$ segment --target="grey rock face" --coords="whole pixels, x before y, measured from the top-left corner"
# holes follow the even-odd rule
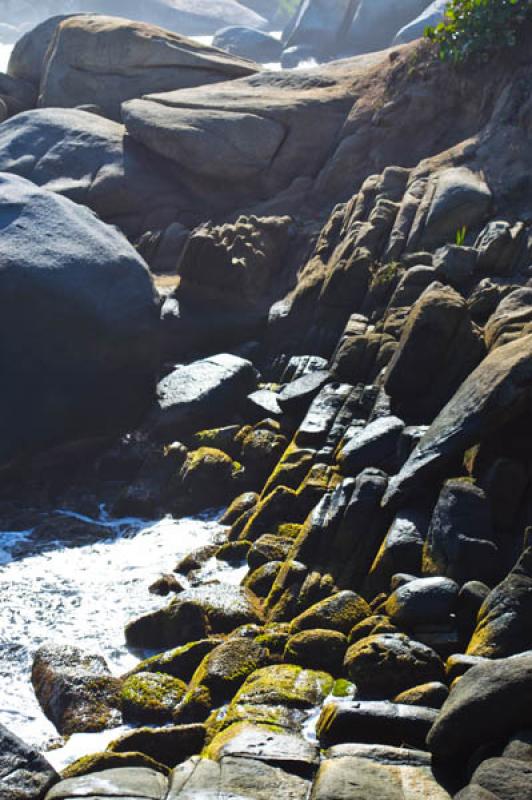
[[[393,622],[406,627],[440,622],[448,620],[455,607],[458,595],[459,587],[454,581],[445,578],[436,577],[413,580],[395,590],[390,596],[386,603],[385,610]]]
[[[47,760],[39,752],[28,746],[0,724],[0,795],[3,800],[39,800],[50,786],[58,780],[57,775]]]

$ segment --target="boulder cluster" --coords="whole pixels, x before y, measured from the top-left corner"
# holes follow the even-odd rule
[[[127,623],[125,640],[141,660],[127,675],[113,676],[103,658],[72,646],[44,645],[35,654],[31,679],[42,709],[62,736],[131,726],[107,746],[56,775],[41,756],[0,727],[0,796],[9,800],[103,798],[271,800],[273,792],[292,800],[530,800],[532,796],[532,253],[530,156],[532,57],[525,46],[497,56],[488,86],[483,65],[461,71],[438,61],[424,40],[298,72],[265,72],[258,64],[145,23],[92,14],[47,19],[16,45],[6,77],[5,121],[0,124],[0,468],[0,513],[4,530],[22,529],[30,516],[37,538],[84,537],[84,522],[49,515],[59,506],[92,516],[103,502],[112,516],[188,516],[220,508],[223,541],[185,556],[149,589],[164,599],[157,609]],[[441,3],[328,3],[323,48],[363,18],[379,38],[355,52],[384,48],[414,16],[441,13]],[[239,586],[202,582],[202,564],[213,558],[248,570]],[[303,1],[292,22],[294,47],[316,45],[304,36],[326,4]],[[391,9],[385,29],[370,16]]]

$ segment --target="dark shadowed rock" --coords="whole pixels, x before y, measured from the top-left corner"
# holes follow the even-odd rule
[[[532,800],[532,763],[528,763],[515,759],[505,757],[501,758],[491,758],[484,761],[475,771],[471,779],[472,786],[478,786],[502,800]]]
[[[40,800],[49,787],[57,781],[59,777],[46,759],[36,750],[28,746],[0,724],[0,795],[3,800]]]
[[[458,391],[435,420],[399,474],[390,481],[384,502],[396,502],[444,475],[451,465],[461,458],[466,450],[498,429],[506,422],[517,417],[527,407],[532,395],[532,334],[498,348],[490,353],[464,382]]]
[[[385,416],[377,419],[362,428],[351,437],[339,452],[337,459],[342,469],[343,474],[356,476],[363,470],[369,467],[382,468],[393,468],[395,464],[399,439],[404,428],[404,422],[396,416]]]
[[[138,752],[150,757],[171,768],[182,762],[201,751],[205,742],[206,730],[204,725],[198,724],[190,724],[186,725],[167,725],[161,728],[153,727],[142,727],[129,731],[113,741],[108,747],[109,752],[118,753]]]
[[[453,580],[438,577],[413,580],[395,590],[390,596],[385,605],[385,610],[393,623],[408,628],[413,626],[447,621],[454,610],[457,602],[459,587]]]
[[[212,45],[231,54],[249,59],[259,63],[278,62],[281,56],[282,45],[278,39],[260,31],[242,26],[234,26],[220,29],[214,37]]]
[[[0,406],[0,463],[68,441],[126,430],[136,425],[153,398],[155,377],[158,364],[158,310],[153,285],[146,265],[120,233],[97,220],[93,213],[65,198],[40,189],[20,177],[4,175],[0,178],[0,247],[3,255],[0,276],[1,315],[0,336],[3,343],[0,366],[4,389]]]

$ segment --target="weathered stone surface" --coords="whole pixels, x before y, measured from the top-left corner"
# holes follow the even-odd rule
[[[487,322],[485,329],[485,337],[488,348],[493,349],[528,334],[532,331],[532,288],[524,287],[512,291],[503,298]]]
[[[453,760],[457,763],[464,763],[477,747],[501,740],[529,724],[529,709],[532,696],[532,655],[528,653],[510,658],[485,662],[473,667],[455,685],[427,739],[427,744],[435,756],[448,761]]]
[[[370,423],[354,434],[341,449],[337,457],[338,462],[342,469],[343,474],[356,476],[363,470],[369,467],[382,468],[393,468],[395,464],[399,439],[404,427],[403,421],[396,416],[384,416]]]
[[[0,128],[0,170],[25,177],[41,187],[62,195],[95,211],[103,221],[118,225],[128,236],[136,236],[151,228],[159,229],[164,220],[179,217],[186,219],[186,212],[182,213],[189,202],[188,191],[183,188],[179,177],[173,174],[172,166],[126,136],[122,125],[92,113],[72,108],[66,109],[46,108],[19,114]]]
[[[105,798],[111,797],[134,798],[142,798],[142,800],[163,800],[168,788],[168,779],[160,773],[150,769],[129,767],[121,769],[112,769],[62,781],[52,788],[46,796],[46,800],[66,800],[70,798],[80,797]]]
[[[440,681],[444,678],[443,665],[439,657],[432,649],[421,643],[410,639],[406,635],[386,633],[367,637],[350,646],[345,657],[344,666],[350,678],[365,696],[391,698],[403,691],[425,682]]]
[[[246,58],[259,63],[270,63],[280,61],[282,49],[282,43],[275,37],[258,30],[239,25],[223,28],[218,31],[213,39],[212,46],[234,55]]]
[[[121,701],[120,697],[121,679],[113,678],[103,657],[88,653],[74,646],[49,644],[41,646],[35,654],[32,667],[32,682],[35,693],[44,712],[61,734],[68,735],[77,732],[99,731],[108,728],[116,727],[121,721]]]
[[[361,53],[384,49],[390,45],[396,34],[403,26],[415,18],[424,8],[426,0],[407,0],[399,5],[389,0],[364,0],[355,7],[355,11],[346,40],[346,48],[349,52]]]
[[[121,689],[122,708],[124,719],[127,723],[162,724],[173,721],[175,709],[186,693],[187,689],[186,684],[181,680],[170,675],[151,672],[138,672],[125,679]]]
[[[393,411],[411,423],[429,423],[449,400],[465,378],[480,361],[484,353],[484,345],[478,333],[474,330],[466,302],[452,288],[434,282],[426,289],[410,311],[401,335],[399,346],[387,369],[384,385],[391,399]]]
[[[355,624],[370,615],[371,611],[365,600],[354,592],[343,590],[315,604],[292,620],[289,631],[293,634],[306,630],[311,630],[317,628],[335,630],[347,634]]]
[[[449,696],[449,689],[445,684],[438,682],[429,682],[405,691],[395,697],[393,703],[419,706],[437,709],[440,709],[443,704]]]
[[[271,800],[272,786],[285,800],[306,800],[310,787],[309,781],[259,760],[247,757],[238,757],[226,756],[219,762],[206,759],[191,759],[173,773],[168,800],[202,800],[209,797],[239,798],[237,800]]]
[[[39,103],[41,107],[70,107],[95,104],[111,119],[119,120],[122,102],[154,92],[174,90],[242,77],[256,71],[253,64],[185,39],[164,29],[111,17],[91,15],[68,18],[60,23],[45,59],[44,73],[41,81]]]
[[[321,746],[325,747],[344,742],[357,742],[374,744],[399,745],[404,744],[415,747],[423,747],[427,734],[436,720],[437,711],[431,708],[387,702],[374,702],[354,701],[349,704],[336,705],[332,703],[324,706],[317,727],[317,731]]]
[[[109,744],[107,752],[119,754],[125,753],[138,752],[156,760],[166,766],[172,768],[201,751],[205,743],[206,729],[203,724],[186,724],[184,725],[166,725],[160,728],[154,727],[144,727],[136,728],[124,734]]]
[[[532,648],[532,629],[530,624],[532,609],[532,548],[527,548],[509,575],[497,586],[488,595],[479,610],[475,629],[467,649],[468,655],[492,658],[500,658],[513,655]]]
[[[220,644],[205,657],[195,672],[191,680],[191,688],[198,686],[205,686],[209,690],[214,707],[222,705],[233,697],[236,692],[252,672],[268,664],[269,658],[267,651],[261,645],[250,639],[242,638],[234,638]]]
[[[157,340],[158,312],[153,285],[144,262],[120,233],[98,221],[90,211],[16,176],[2,175],[0,182],[0,243],[3,264],[0,274],[0,295],[3,299],[0,328],[3,345],[0,366],[4,387],[0,409],[0,464],[69,441],[126,430],[136,425],[152,399],[158,359]]]
[[[59,777],[46,759],[36,750],[28,746],[0,724],[0,795],[3,800],[40,800],[44,794]]]
[[[217,424],[228,423],[250,392],[256,387],[257,375],[250,361],[228,354],[220,354],[177,368],[163,379],[158,385],[158,406],[153,411],[148,425],[157,437],[172,439],[193,426],[197,428],[213,427]]]
[[[322,629],[315,629],[311,630],[305,630],[290,637],[287,642],[284,652],[284,659],[311,669],[322,670],[335,674],[340,673],[347,646],[347,637],[338,631]]]
[[[126,638],[130,646],[141,648],[161,648],[181,645],[204,638],[209,633],[227,633],[244,624],[261,622],[261,612],[257,598],[247,589],[221,584],[188,589],[176,597],[167,607],[135,619],[126,626]]]
[[[532,386],[532,334],[493,350],[464,382],[458,391],[435,420],[399,474],[390,481],[385,502],[396,501],[427,485],[430,481],[442,476],[451,465],[461,458],[468,448],[491,434],[509,420],[513,419],[529,405]]]
[[[447,621],[454,610],[457,602],[459,587],[453,580],[439,577],[412,580],[395,590],[390,596],[385,605],[385,610],[392,622],[408,628],[413,626]]]
[[[471,779],[473,785],[478,785],[501,800],[532,800],[532,764],[528,764],[518,760],[504,757],[502,758],[491,758],[484,761],[475,771]]]
[[[373,596],[382,591],[388,591],[393,574],[404,572],[416,574],[420,572],[423,546],[428,519],[426,515],[413,508],[405,508],[398,513],[392,523],[369,571],[363,587],[368,596]]]

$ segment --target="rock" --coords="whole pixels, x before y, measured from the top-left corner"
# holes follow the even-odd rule
[[[445,11],[447,7],[447,0],[434,0],[434,2],[430,3],[417,17],[406,24],[398,31],[393,41],[393,45],[404,44],[424,36],[424,32],[427,27],[434,27],[443,21]]]
[[[71,107],[95,104],[100,106],[105,116],[118,121],[121,117],[121,104],[125,101],[155,92],[181,89],[246,76],[257,71],[253,64],[185,39],[160,28],[117,18],[94,15],[85,15],[68,18],[59,24],[44,63],[44,71],[40,86],[39,105],[43,107]]]
[[[249,59],[258,63],[270,63],[280,61],[282,46],[279,40],[272,36],[255,29],[237,26],[220,29],[213,38],[212,46],[234,55]]]
[[[223,424],[229,422],[247,396],[256,386],[257,376],[251,362],[228,354],[220,354],[179,367],[160,381],[158,388],[158,405],[153,411],[147,424],[155,435],[160,438],[171,440],[192,428],[211,427],[218,423]]]
[[[162,575],[148,587],[148,591],[152,594],[160,596],[166,596],[171,593],[179,593],[185,589],[181,582],[174,576],[176,575],[166,573]]]
[[[334,54],[339,44],[339,39],[346,17],[349,13],[349,0],[335,0],[327,5],[323,0],[304,0],[298,7],[283,34],[283,41],[288,49],[306,47],[323,56],[327,54]]]
[[[227,756],[219,762],[200,758],[192,759],[177,769],[173,775],[168,800],[187,800],[205,798],[211,795],[214,787],[220,797],[242,800],[271,800],[272,786],[285,800],[306,800],[310,789],[309,781],[259,760],[247,757],[235,757]]]
[[[192,676],[204,657],[223,641],[215,636],[210,638],[193,641],[172,650],[155,655],[139,663],[128,675],[144,672],[164,673],[180,679],[188,684]]]
[[[37,100],[37,94],[34,86],[26,81],[14,78],[6,74],[0,73],[0,97],[6,109],[6,118],[35,107]]]
[[[331,703],[324,706],[316,728],[321,747],[329,747],[338,743],[351,742],[400,746],[423,747],[428,732],[436,720],[437,712],[433,709],[387,702],[372,702],[354,701],[349,704],[336,705]]]
[[[247,558],[248,563],[251,570],[255,570],[269,562],[274,561],[283,561],[287,558],[294,543],[292,538],[269,534],[264,534],[255,541],[249,551]]]
[[[362,639],[349,647],[345,657],[344,666],[349,677],[364,695],[390,698],[419,684],[436,681],[440,682],[444,678],[443,664],[434,650],[401,634],[379,634]]]
[[[191,680],[191,688],[198,686],[205,686],[209,690],[214,707],[220,706],[230,700],[248,676],[256,670],[267,665],[269,660],[267,651],[253,640],[244,638],[234,638],[222,643],[212,650],[203,660],[195,672]]]
[[[399,704],[412,705],[426,707],[436,709],[440,709],[449,696],[449,690],[445,684],[438,682],[430,682],[410,689],[397,695],[393,702]]]
[[[252,758],[301,776],[311,778],[319,759],[317,748],[299,735],[282,731],[277,731],[267,727],[248,723],[236,723],[214,738],[207,749],[205,755],[214,760],[219,761],[227,756],[241,758]]]
[[[328,757],[322,761],[315,782],[311,800],[383,800],[387,798],[395,800],[450,800],[450,794],[440,785],[432,772],[430,758],[426,753],[409,748],[360,744],[336,745],[328,751]]]
[[[522,223],[517,223],[513,226],[508,222],[501,220],[496,220],[489,223],[479,235],[475,243],[475,248],[478,252],[478,270],[484,275],[507,275],[511,274],[523,245],[524,235],[524,227]]]
[[[451,614],[455,609],[457,602],[459,587],[453,580],[438,577],[413,580],[397,589],[390,595],[385,605],[385,610],[392,622],[407,629],[415,626],[448,621]]]
[[[91,113],[77,109],[45,108],[19,114],[0,128],[0,170],[25,177],[41,187],[62,195],[95,211],[103,221],[116,225],[130,237],[137,237],[148,229],[160,227],[161,221],[183,215],[183,209],[187,207],[189,193],[170,165],[125,135],[125,130],[122,125]],[[32,140],[32,148],[28,150],[27,140]]]
[[[241,625],[261,622],[262,617],[257,598],[247,589],[220,584],[187,589],[171,601],[167,607],[144,615],[126,625],[126,640],[131,647],[144,648],[174,647],[204,638],[209,633],[229,633]]]
[[[338,631],[346,635],[354,625],[370,615],[371,611],[365,600],[352,591],[345,590],[330,596],[310,607],[292,620],[290,627],[290,633],[295,634],[305,630],[322,629]]]
[[[200,752],[204,746],[206,733],[205,726],[200,724],[191,724],[187,725],[167,725],[161,728],[152,727],[136,728],[122,735],[108,746],[108,751],[116,754],[132,752],[138,752],[150,757],[171,768]]]
[[[428,522],[426,515],[413,508],[405,508],[396,515],[369,570],[367,577],[363,586],[366,596],[375,596],[380,591],[388,591],[392,577],[399,572],[414,573],[419,573],[421,569],[422,550]]]
[[[58,25],[73,16],[63,14],[49,17],[19,38],[12,50],[8,66],[8,74],[16,79],[27,81],[38,88],[43,71],[44,60],[50,45],[55,35]]]
[[[391,623],[388,617],[383,614],[374,614],[353,627],[350,632],[348,638],[349,645],[354,644],[362,639],[379,634],[386,633],[400,633],[399,629]]]
[[[498,571],[498,549],[493,540],[493,530],[490,503],[481,489],[470,482],[459,479],[448,481],[444,484],[433,514],[424,548],[423,565],[423,573],[431,575],[444,575],[462,584],[468,581],[477,580],[491,584]]]
[[[326,384],[330,381],[330,375],[327,370],[310,372],[289,383],[279,392],[277,400],[280,407],[284,412],[291,414],[299,415],[305,412],[312,401]]]
[[[526,335],[532,332],[532,289],[528,287],[523,287],[510,292],[503,297],[488,320],[485,329],[486,344],[490,350]]]
[[[40,189],[20,177],[4,175],[0,177],[0,241],[3,263],[0,279],[0,295],[7,300],[2,307],[0,335],[4,343],[0,364],[5,389],[0,407],[2,421],[0,463],[70,441],[129,430],[135,426],[151,401],[158,358],[157,340],[158,312],[153,286],[146,265],[120,233],[98,221],[92,213],[66,199]],[[39,303],[34,308],[31,298]]]
[[[170,769],[152,758],[141,753],[113,753],[105,751],[100,753],[96,753],[82,757],[68,765],[68,767],[62,771],[61,776],[64,779],[76,778],[96,772],[101,772],[108,769],[114,769],[134,767],[141,767],[151,769],[161,773],[167,776],[170,774]]]
[[[464,764],[477,748],[501,740],[529,724],[529,707],[532,695],[532,655],[529,653],[514,657],[486,662],[473,667],[454,686],[436,721],[427,738],[428,747],[436,757],[447,762],[451,761],[457,764]]]
[[[176,500],[176,507],[185,513],[192,514],[207,508],[219,507],[225,505],[238,494],[243,482],[244,470],[240,463],[232,460],[225,452],[209,447],[202,447],[197,450],[190,451],[180,471],[178,481],[180,492]]]
[[[522,760],[528,762],[532,761],[532,733],[531,729],[526,731],[521,731],[510,738],[509,742],[503,751],[503,755],[508,758]]]
[[[463,383],[459,390],[440,413],[398,475],[390,481],[384,503],[402,499],[440,477],[460,458],[469,447],[489,437],[505,423],[517,417],[529,402],[532,379],[532,334],[493,350]]]
[[[43,645],[37,651],[33,660],[31,680],[35,693],[43,711],[61,734],[68,735],[79,732],[93,732],[115,727],[121,723],[120,702],[121,680],[112,676],[103,657],[88,653],[74,646],[62,645]]]
[[[254,672],[248,677],[233,699],[232,705],[237,707],[242,706],[253,706],[284,707],[303,709],[309,709],[322,703],[325,698],[332,690],[334,681],[331,676],[325,672],[305,669],[298,665],[289,665],[285,664],[265,667]]]
[[[436,182],[431,202],[428,211],[420,244],[426,248],[454,239],[457,231],[462,228],[471,229],[484,222],[492,203],[492,192],[482,177],[466,167],[452,167],[439,173]]]
[[[532,631],[530,625],[530,615],[532,611],[532,548],[528,548],[524,552],[514,568],[505,579],[488,594],[478,613],[476,627],[467,648],[467,655],[493,658],[500,658],[513,655],[532,648]]]
[[[479,581],[469,581],[461,587],[457,600],[455,613],[456,613],[457,626],[460,634],[464,650],[471,637],[476,626],[478,614],[480,609],[490,592],[489,586]]]
[[[244,513],[255,507],[259,499],[259,495],[254,492],[245,492],[233,501],[224,513],[220,519],[220,524],[225,525],[231,525]]]
[[[3,800],[40,800],[48,789],[57,781],[59,777],[44,756],[34,749],[30,747],[0,724],[0,795]]]
[[[288,442],[285,436],[273,431],[257,427],[247,432],[245,427],[238,436],[241,443],[240,458],[245,467],[246,477],[250,484],[259,488],[264,486],[264,482],[274,469],[286,449]]]
[[[242,583],[242,585],[250,589],[258,597],[263,598],[267,598],[283,564],[283,561],[269,561],[248,574]]]
[[[124,720],[129,723],[162,724],[173,720],[175,708],[183,698],[187,690],[186,684],[182,681],[167,674],[148,672],[138,672],[124,680],[121,692]]]
[[[343,474],[356,476],[363,470],[369,467],[381,468],[386,469],[395,465],[398,442],[404,427],[403,421],[397,417],[391,416],[385,416],[374,420],[354,434],[341,449],[336,458],[341,467]]]
[[[345,635],[337,631],[324,629],[315,629],[313,630],[305,630],[290,637],[287,642],[284,652],[284,660],[301,665],[307,668],[325,671],[337,675],[341,670],[347,646],[347,639]]]
[[[430,423],[452,396],[466,377],[482,359],[484,352],[482,340],[473,327],[466,302],[451,288],[434,282],[426,289],[410,311],[403,329],[398,348],[387,369],[384,386],[391,399],[392,410],[409,423]]]
[[[532,764],[527,764],[514,759],[504,757],[502,758],[490,758],[484,761],[475,771],[471,779],[471,785],[480,787],[501,800],[532,800]]]
[[[102,798],[113,797],[130,797],[143,798],[143,800],[163,800],[168,790],[168,779],[162,774],[151,769],[130,767],[119,769],[111,769],[61,781],[47,793],[45,800],[66,800],[77,797],[98,797]]]
[[[478,254],[475,248],[455,245],[445,245],[437,250],[434,255],[433,262],[437,279],[449,284],[457,290],[466,289],[472,281],[477,263],[477,258]]]

